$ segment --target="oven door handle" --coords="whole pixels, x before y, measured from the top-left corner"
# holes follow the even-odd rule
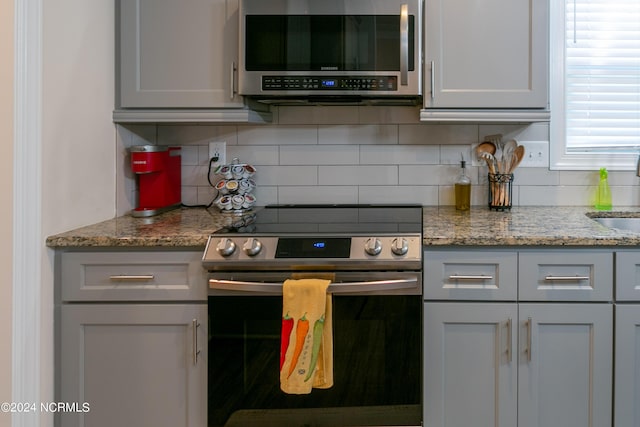
[[[328,288],[327,292],[334,294],[345,293],[358,293],[382,291],[409,289],[415,289],[418,285],[418,277],[412,278],[369,281],[331,283]],[[257,293],[267,293],[272,294],[277,293],[282,294],[282,282],[260,282],[244,281],[213,279],[209,279],[209,287],[213,289]]]

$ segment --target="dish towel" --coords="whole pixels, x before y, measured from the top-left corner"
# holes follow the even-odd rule
[[[333,384],[333,357],[332,312],[331,295],[326,292],[331,280],[310,278],[312,279],[288,279],[283,284],[283,308],[280,361],[280,382],[281,390],[290,394],[309,394],[313,388],[330,388]]]

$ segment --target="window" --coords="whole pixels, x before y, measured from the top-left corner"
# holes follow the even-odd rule
[[[602,166],[617,170],[634,169],[640,149],[640,0],[563,0],[551,2],[551,153],[551,168],[556,169],[596,169]]]

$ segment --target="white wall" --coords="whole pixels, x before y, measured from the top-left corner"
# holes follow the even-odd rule
[[[5,208],[0,209],[0,402],[11,401],[11,378],[12,328],[12,265],[13,261],[12,252],[12,215],[13,175],[13,120],[14,116],[13,95],[14,82],[13,73],[14,64],[13,49],[14,36],[13,5],[13,0],[0,0],[0,138],[3,154],[0,158],[0,192],[3,196]],[[10,414],[0,413],[0,427],[9,427],[11,422]]]
[[[115,212],[115,128],[111,119],[114,101],[114,0],[45,0],[43,5],[43,73],[42,140],[42,235],[43,247],[46,236],[114,217]],[[41,401],[53,401],[53,251],[43,248],[42,288]],[[52,425],[52,419],[43,414],[41,425]]]

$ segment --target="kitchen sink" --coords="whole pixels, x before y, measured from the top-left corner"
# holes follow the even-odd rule
[[[591,218],[606,227],[635,232],[640,233],[640,217],[596,217]]]

